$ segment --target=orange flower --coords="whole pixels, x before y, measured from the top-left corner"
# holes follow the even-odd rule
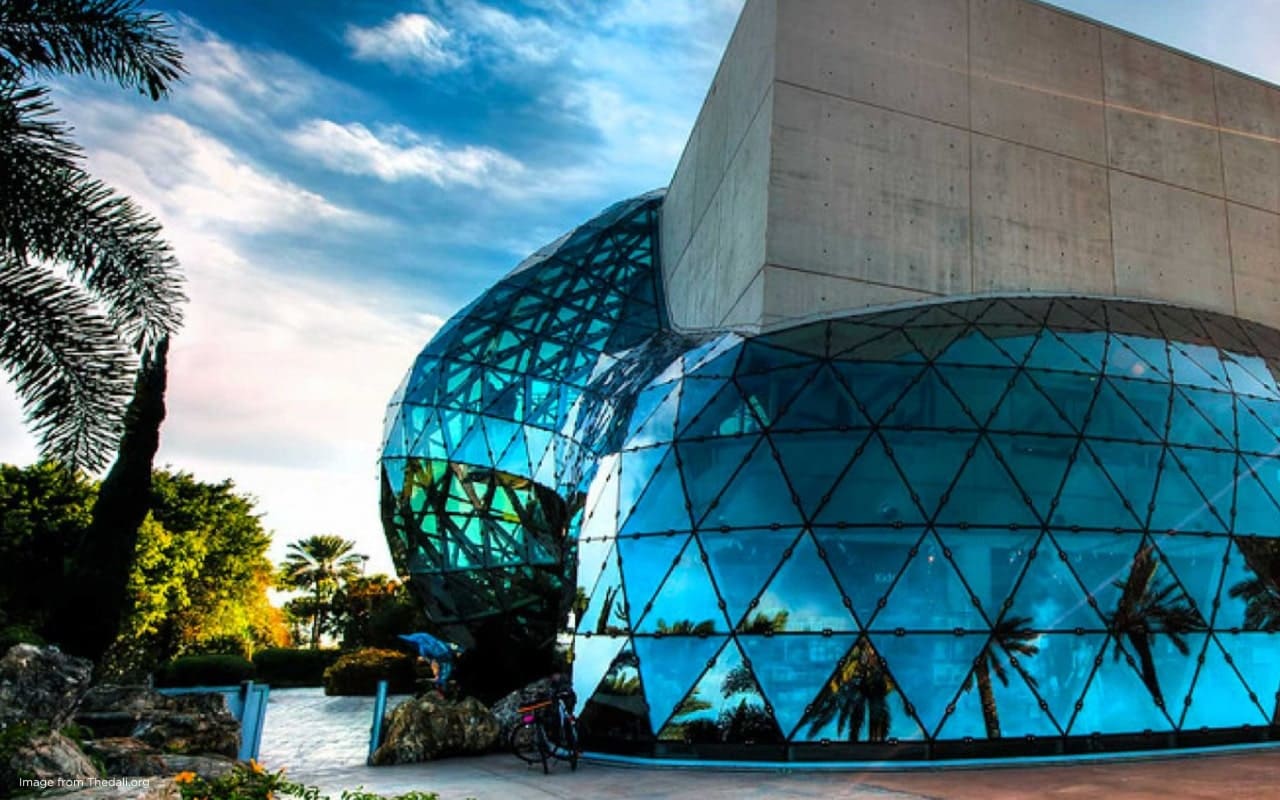
[[[183,771],[174,776],[174,782],[180,784],[190,783],[196,779],[196,774],[191,771]]]
[[[257,774],[264,774],[265,770],[263,766],[259,764],[255,759],[251,759],[248,761],[248,765],[251,771]]]

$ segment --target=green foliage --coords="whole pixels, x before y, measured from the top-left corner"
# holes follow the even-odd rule
[[[254,664],[237,655],[221,654],[188,656],[177,659],[156,670],[155,679],[158,686],[172,687],[215,686],[237,685],[243,681],[255,678]]]
[[[254,655],[253,662],[258,680],[275,688],[323,686],[324,682],[324,672],[337,661],[342,652],[334,649],[307,649],[272,648],[259,651]]]
[[[312,602],[306,606],[311,615],[311,647],[318,648],[323,634],[331,629],[333,599],[344,584],[358,577],[364,558],[354,552],[355,542],[333,535],[317,535],[290,544],[285,562],[280,565],[277,581],[282,588],[307,591]],[[303,605],[295,602],[292,608],[294,615],[302,613]]]
[[[45,645],[45,640],[39,634],[26,625],[11,625],[0,629],[0,657],[16,644]]]
[[[189,772],[180,773],[175,778],[182,800],[272,800],[277,797],[300,798],[304,800],[330,800],[329,796],[320,794],[320,789],[289,781],[285,778],[284,771],[269,772],[251,760],[248,764],[239,764],[226,776],[215,779],[206,779]],[[357,789],[343,791],[339,800],[439,800],[437,793],[416,791],[390,796],[380,795]]]
[[[342,656],[324,672],[325,695],[371,695],[376,693],[378,680],[388,680],[390,692],[409,692],[413,690],[415,677],[412,658],[400,652],[385,649],[367,648]]]
[[[429,624],[420,604],[411,596],[407,585],[383,575],[349,578],[336,594],[331,605],[334,628],[341,634],[343,647],[349,649],[376,647],[392,649],[400,646],[399,634],[426,629]]]

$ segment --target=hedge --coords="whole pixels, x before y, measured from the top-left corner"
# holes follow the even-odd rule
[[[255,654],[253,662],[258,680],[275,688],[304,687],[318,687],[324,685],[324,671],[336,662],[342,653],[335,649],[305,649],[271,648],[262,650]]]
[[[233,655],[197,655],[181,657],[161,667],[155,673],[156,686],[167,687],[216,686],[237,685],[243,681],[256,678],[253,665],[241,656]]]
[[[413,691],[415,678],[413,658],[393,650],[366,648],[342,656],[331,666],[324,671],[325,695],[375,695],[378,680],[389,681],[389,690],[394,693],[405,693]]]

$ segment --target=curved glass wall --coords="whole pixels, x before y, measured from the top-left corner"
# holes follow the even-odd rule
[[[384,523],[395,556],[434,620],[464,635],[496,617],[542,642],[569,625],[584,735],[593,748],[619,752],[778,759],[907,758],[1150,747],[1270,737],[1275,729],[1280,666],[1280,408],[1280,333],[1229,317],[1150,304],[1078,298],[995,298],[922,306],[819,322],[750,338],[730,333],[690,338],[666,329],[654,241],[660,194],[621,203],[524,263],[451,321],[420,355],[389,408],[382,462]]]

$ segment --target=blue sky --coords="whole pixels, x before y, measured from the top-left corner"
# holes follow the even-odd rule
[[[76,80],[59,84],[56,97],[86,148],[90,169],[159,216],[189,275],[188,323],[172,352],[170,410],[159,460],[213,481],[228,477],[257,497],[281,552],[289,540],[329,531],[356,539],[376,569],[391,569],[378,524],[376,462],[383,407],[417,351],[444,320],[532,250],[614,201],[668,183],[742,0],[309,0],[185,0],[148,5],[172,16],[191,72],[169,101],[154,104],[106,86]],[[1280,0],[1071,0],[1062,6],[1279,83]],[[35,456],[8,388],[0,392],[0,459],[24,464]]]

